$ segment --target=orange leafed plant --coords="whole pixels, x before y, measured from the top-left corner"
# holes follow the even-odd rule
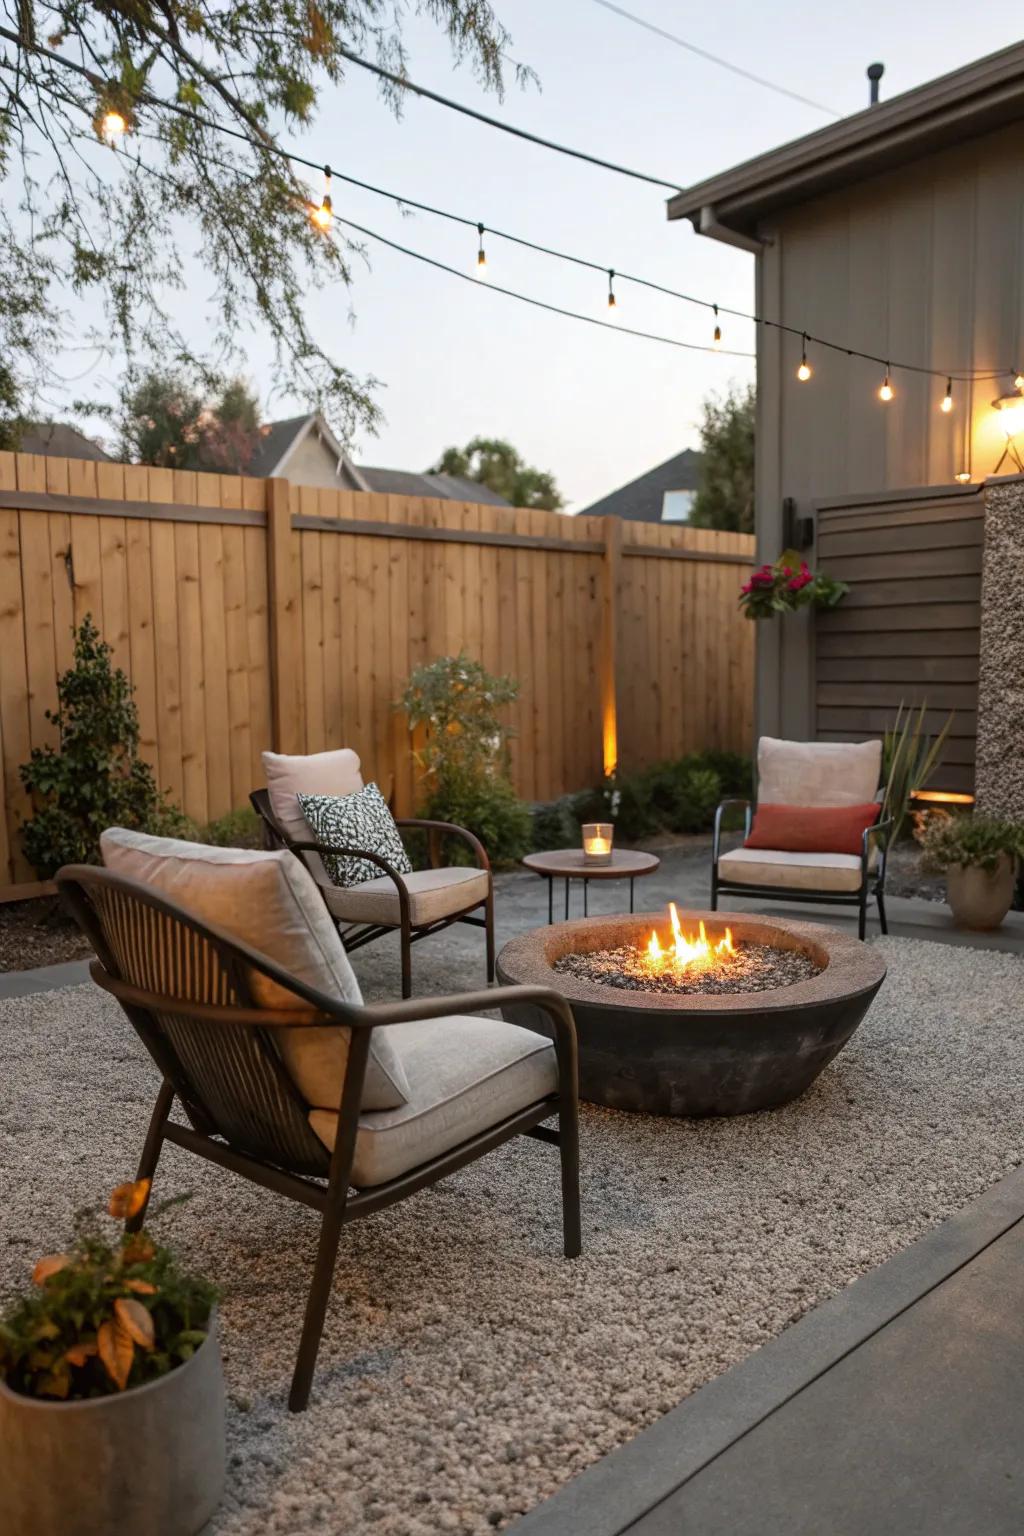
[[[12,1390],[30,1396],[58,1399],[83,1399],[128,1390],[162,1375],[187,1361],[206,1338],[215,1292],[205,1281],[181,1273],[172,1254],[143,1231],[106,1240],[95,1225],[94,1211],[80,1218],[75,1244],[67,1251],[41,1257],[33,1271],[34,1290],[17,1300],[0,1321],[0,1376]],[[118,1185],[108,1201],[107,1214],[119,1222],[140,1215],[149,1196],[148,1179]]]

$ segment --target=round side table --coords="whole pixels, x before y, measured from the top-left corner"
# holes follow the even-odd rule
[[[630,886],[630,913],[634,912],[634,888],[636,879],[653,874],[659,867],[660,861],[655,855],[639,851],[614,849],[609,864],[599,865],[586,863],[581,848],[528,853],[522,860],[522,866],[548,880],[549,926],[554,920],[554,883],[557,878],[565,881],[565,919],[569,918],[570,884],[574,879],[583,883],[583,916],[588,915],[588,887],[591,880],[603,881],[628,879]]]

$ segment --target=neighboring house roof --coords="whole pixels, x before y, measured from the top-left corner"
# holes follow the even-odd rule
[[[432,472],[422,473],[365,466],[359,466],[359,473],[365,480],[370,491],[474,502],[506,507],[513,505],[509,501],[485,485],[467,478]]]
[[[318,412],[263,424],[254,457],[244,472],[250,476],[264,478],[287,475],[288,462],[307,438],[313,434],[334,460],[339,484],[350,489],[368,489],[323,417]]]
[[[19,452],[97,461],[111,461],[111,457],[96,443],[70,424],[54,423],[27,423],[23,429],[18,440]]]
[[[728,240],[730,231],[751,237],[761,219],[777,210],[907,163],[943,147],[1024,117],[1024,44],[1017,44],[789,143],[673,195],[668,201],[669,219],[689,218],[698,230]]]
[[[664,498],[666,492],[697,489],[702,455],[697,450],[687,449],[652,469],[591,505],[582,509],[578,515],[587,516],[616,516],[628,520],[652,522],[662,522]]]

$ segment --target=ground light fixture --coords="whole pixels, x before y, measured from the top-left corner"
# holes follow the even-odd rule
[[[1014,440],[1024,431],[1024,394],[1019,391],[996,398],[991,404],[999,413],[1000,424],[1006,437],[1006,447],[993,473],[997,475],[1008,457],[1018,472],[1024,473],[1024,462]]]

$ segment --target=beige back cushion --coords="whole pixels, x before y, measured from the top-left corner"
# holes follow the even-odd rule
[[[875,800],[880,778],[882,755],[881,739],[859,743],[800,743],[762,736],[758,746],[758,800],[764,804],[819,806],[863,805]]]
[[[262,851],[212,847],[115,828],[102,834],[101,849],[105,866],[113,872],[142,883],[197,918],[252,946],[308,986],[353,1005],[362,1004],[359,986],[337,932],[312,877],[295,856],[286,850]],[[348,1051],[349,1030],[341,1026],[281,1030],[275,1034],[288,1070],[310,1106],[338,1109]],[[408,1100],[408,1083],[384,1031],[374,1031],[361,1106],[368,1111],[397,1108]],[[253,996],[260,1007],[303,1008],[296,997],[266,977],[252,973]]]
[[[360,791],[364,787],[358,755],[350,749],[343,749],[302,756],[281,754],[268,751],[261,753],[271,807],[275,817],[294,841],[312,840],[312,834],[298,804],[297,794],[342,796]]]

